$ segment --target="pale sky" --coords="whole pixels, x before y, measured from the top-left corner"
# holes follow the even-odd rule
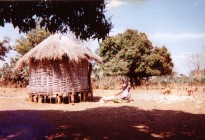
[[[181,73],[188,75],[190,70],[185,63],[187,57],[191,54],[202,53],[202,47],[205,47],[205,0],[132,0],[124,1],[116,0],[112,0],[108,2],[108,7],[106,15],[109,17],[112,16],[112,20],[114,27],[110,34],[114,35],[118,33],[123,32],[128,28],[133,29],[146,33],[148,37],[153,44],[153,46],[157,46],[160,47],[164,45],[168,48],[172,58],[175,66],[174,69],[176,72]]]
[[[161,47],[165,45],[170,53],[173,60],[175,66],[174,69],[176,72],[181,73],[188,75],[190,70],[185,63],[186,57],[190,54],[202,53],[202,47],[205,47],[205,0],[129,0],[125,1],[119,0],[107,0],[106,14],[107,18],[112,16],[111,20],[114,26],[114,27],[110,33],[110,35],[115,35],[123,32],[127,29],[133,29],[146,33],[149,39],[153,44],[153,46]],[[21,36],[18,31],[18,29],[14,29],[12,24],[6,24],[6,27],[0,27],[0,40],[1,42],[4,36],[9,36],[14,44],[15,40]],[[97,40],[93,42],[86,43],[84,44],[93,51],[99,47]],[[13,51],[9,56],[16,55]],[[4,62],[0,61],[0,67]]]

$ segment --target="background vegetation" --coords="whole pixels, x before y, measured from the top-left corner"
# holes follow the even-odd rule
[[[112,37],[108,37],[104,40],[102,42],[98,51],[98,54],[102,57],[103,61],[102,69],[105,71],[105,75],[112,76],[124,76],[129,77],[130,81],[133,84],[140,85],[143,80],[148,79],[153,76],[171,75],[173,67],[172,60],[170,54],[165,46],[161,47],[153,47],[151,41],[149,41],[145,33],[140,33],[136,30],[132,30],[128,29],[123,33]]]
[[[18,39],[13,47],[10,47],[10,49],[17,51],[18,55],[16,57],[10,58],[10,63],[5,63],[0,70],[0,82],[1,86],[14,87],[24,87],[28,85],[29,75],[29,70],[28,65],[26,65],[19,71],[14,73],[13,70],[16,64],[20,57],[22,57],[24,54],[37,45],[51,34],[52,33],[47,32],[43,29],[39,28],[32,30],[24,37],[23,36],[19,39]],[[8,40],[4,40],[3,39],[2,44],[6,42],[7,43],[9,43]],[[5,57],[5,53],[2,55],[0,56]],[[5,52],[8,52],[10,50],[6,48],[8,51]]]
[[[154,47],[147,37],[145,33],[141,33],[136,30],[127,29],[124,33],[119,34],[115,36],[107,36],[100,44],[100,48],[96,51],[101,57],[104,63],[100,65],[95,64],[93,67],[92,80],[94,89],[119,89],[121,84],[122,79],[129,78],[133,85],[134,86],[155,87],[164,87],[169,84],[176,84],[180,85],[187,84],[192,84],[205,85],[205,71],[200,63],[203,56],[198,54],[200,59],[192,59],[193,63],[189,63],[189,67],[191,64],[195,67],[190,74],[190,76],[186,76],[182,74],[178,74],[173,71],[173,63],[169,52],[165,46],[159,47]],[[0,42],[1,47],[0,54],[0,61],[3,61],[7,53],[11,50],[17,50],[18,56],[11,58],[9,63],[5,63],[0,69],[0,86],[7,87],[24,87],[28,85],[29,75],[29,71],[28,66],[23,67],[21,70],[16,73],[13,72],[13,68],[15,67],[16,63],[23,55],[42,41],[50,35],[51,33],[39,27],[36,29],[32,30],[26,34],[27,35],[16,40],[14,47],[10,45],[9,38],[5,38],[4,40]]]

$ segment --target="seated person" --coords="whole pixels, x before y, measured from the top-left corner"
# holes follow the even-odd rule
[[[124,82],[124,84],[122,86],[122,91],[119,93],[114,95],[118,95],[121,94],[120,98],[123,99],[128,99],[132,96],[131,95],[130,91],[131,87],[128,83],[128,81]]]
[[[122,91],[118,93],[113,96],[103,96],[99,102],[102,103],[100,102],[104,103],[109,101],[113,101],[116,102],[114,101],[119,102],[117,101],[118,99],[125,100],[129,100],[131,96],[130,90],[131,88],[131,86],[130,86],[128,81],[124,82],[123,80]],[[115,98],[117,97],[114,97],[118,95],[120,95],[120,98]]]

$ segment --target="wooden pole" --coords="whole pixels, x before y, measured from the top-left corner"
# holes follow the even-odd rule
[[[80,92],[80,102],[83,102],[84,100],[84,96],[83,92]]]
[[[68,101],[68,105],[70,102],[70,93],[67,93]]]
[[[75,92],[72,92],[71,95],[71,103],[74,103],[75,101]]]
[[[92,66],[91,62],[89,65],[88,72],[88,80],[89,92],[91,95],[91,99],[89,100],[93,101],[93,90],[91,80]]]
[[[88,92],[86,91],[83,92],[83,98],[84,96],[83,100],[84,102],[88,100]]]
[[[46,103],[47,99],[47,95],[44,95],[44,103]]]
[[[50,105],[52,102],[52,93],[50,96]]]

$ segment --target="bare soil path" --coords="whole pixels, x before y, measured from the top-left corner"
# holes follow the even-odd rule
[[[89,140],[112,139],[116,140],[123,139],[133,140],[140,139],[146,140],[157,139],[177,139],[175,140],[184,139],[188,140],[197,139],[205,139],[205,93],[200,92],[196,93],[192,96],[188,96],[186,92],[175,92],[171,95],[163,95],[157,90],[131,90],[134,101],[127,103],[97,103],[102,96],[108,96],[113,95],[119,91],[115,90],[94,90],[94,102],[86,102],[71,104],[62,104],[34,103],[24,100],[27,96],[25,89],[0,88],[0,139],[10,140],[15,139],[25,140],[32,139],[70,139]]]

